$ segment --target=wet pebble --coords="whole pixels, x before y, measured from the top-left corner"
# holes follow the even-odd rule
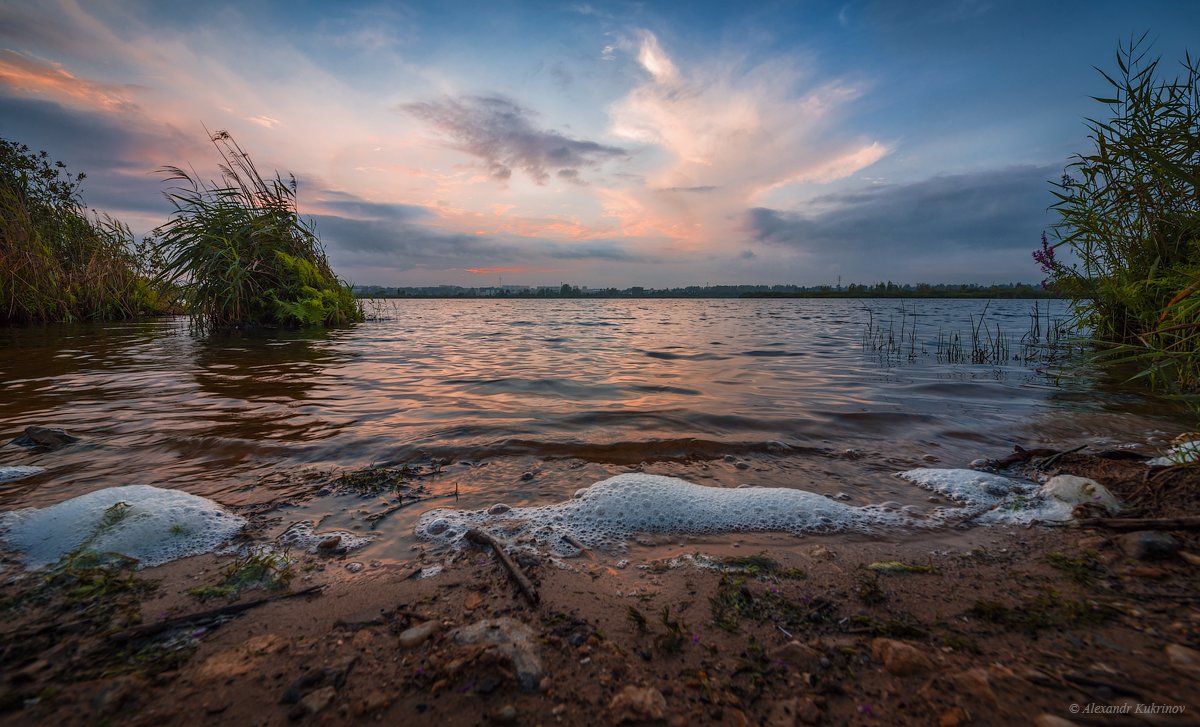
[[[1119,537],[1117,542],[1122,551],[1127,555],[1138,560],[1154,560],[1168,558],[1174,555],[1180,548],[1179,541],[1170,534],[1156,531],[1141,531],[1123,534]]]
[[[438,629],[438,623],[434,621],[428,621],[413,627],[406,630],[399,635],[398,640],[399,645],[403,648],[414,648],[425,642]]]
[[[363,570],[365,566],[360,562],[352,562],[346,564],[345,568],[348,572],[353,573],[357,573]]]

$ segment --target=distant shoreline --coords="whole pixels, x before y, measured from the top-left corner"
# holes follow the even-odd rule
[[[776,289],[753,289],[758,286],[723,286],[710,288],[597,290],[573,288],[568,292],[551,288],[523,290],[507,290],[444,287],[448,289],[411,288],[355,287],[355,297],[366,299],[620,299],[766,299],[774,298],[887,299],[1064,299],[1054,290],[1031,285],[1018,284],[1001,286],[896,286],[888,287],[866,286],[832,287]]]

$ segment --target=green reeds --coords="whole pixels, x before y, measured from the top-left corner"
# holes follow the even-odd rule
[[[127,226],[109,216],[88,212],[78,192],[86,175],[69,173],[62,162],[53,161],[45,151],[34,153],[27,146],[0,138],[0,324],[128,318],[165,311],[167,304],[139,266],[132,234]]]
[[[1087,119],[1093,150],[1076,156],[1053,191],[1058,221],[1053,230],[1053,245],[1043,237],[1042,248],[1033,254],[1055,285],[1072,298],[1077,319],[1088,327],[1102,351],[1101,361],[1137,364],[1144,375],[1164,389],[1195,396],[1200,392],[1200,87],[1200,64],[1186,54],[1178,76],[1163,79],[1158,59],[1149,59],[1144,36],[1118,48],[1115,73],[1101,73],[1110,87],[1108,95],[1093,98],[1104,106],[1109,119]],[[1076,260],[1058,258],[1055,254],[1059,247],[1068,248]]]
[[[165,167],[168,181],[179,183],[165,194],[175,209],[170,219],[154,232],[152,247],[162,259],[162,279],[179,286],[192,321],[202,329],[263,325],[317,326],[342,324],[363,319],[363,311],[348,285],[335,275],[311,222],[299,217],[296,204],[297,182],[291,175],[286,182],[276,171],[274,178],[264,179],[249,156],[227,132],[220,131],[209,137],[221,157],[221,183],[206,182],[178,167]]]

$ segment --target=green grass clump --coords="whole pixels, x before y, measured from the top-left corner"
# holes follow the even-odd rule
[[[1012,607],[996,601],[978,600],[968,611],[969,615],[980,619],[1034,635],[1042,629],[1051,628],[1063,629],[1106,622],[1116,615],[1112,608],[1101,604],[1064,598],[1054,590],[1047,590]]]
[[[1200,64],[1186,54],[1180,74],[1168,80],[1162,75],[1158,59],[1148,59],[1144,36],[1118,49],[1114,74],[1101,72],[1110,87],[1105,96],[1094,99],[1105,106],[1107,119],[1086,121],[1094,148],[1076,156],[1053,191],[1058,218],[1051,243],[1043,234],[1041,249],[1033,253],[1054,286],[1072,299],[1075,313],[1101,347],[1100,361],[1137,365],[1142,375],[1163,388],[1185,396],[1200,395],[1200,119]],[[1075,260],[1056,257],[1056,251],[1065,246]]]
[[[62,162],[52,160],[45,151],[34,153],[26,146],[0,137],[0,324],[22,324],[42,322],[125,319],[167,311],[168,302],[150,282],[129,228],[113,218],[88,211],[79,194],[85,174],[71,174]]]
[[[160,258],[162,279],[180,287],[188,313],[202,330],[261,325],[328,326],[363,320],[362,305],[353,297],[350,286],[335,275],[311,222],[300,218],[296,204],[297,183],[293,176],[286,183],[277,172],[272,179],[264,179],[248,155],[227,132],[220,131],[210,137],[221,156],[222,183],[206,183],[178,167],[164,167],[169,181],[180,183],[166,194],[175,209],[170,219],[155,231],[151,245]]]
[[[250,552],[239,557],[225,568],[221,581],[216,584],[187,589],[189,594],[200,599],[213,598],[235,598],[244,590],[255,587],[261,587],[270,590],[279,590],[288,586],[295,574],[292,562],[286,553],[280,553],[268,550]]]
[[[1083,586],[1093,585],[1107,571],[1094,552],[1086,551],[1074,557],[1061,552],[1056,551],[1047,554],[1045,558],[1046,562],[1053,567],[1065,573],[1070,579]]]
[[[766,621],[789,628],[827,624],[835,618],[836,604],[820,596],[798,602],[794,602],[773,589],[755,593],[747,586],[745,578],[726,574],[721,579],[714,595],[709,598],[711,616],[714,624],[727,631],[737,632],[744,617],[760,622]]]

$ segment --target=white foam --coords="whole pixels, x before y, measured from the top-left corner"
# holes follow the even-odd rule
[[[1070,521],[1077,505],[1085,503],[1099,505],[1111,512],[1117,512],[1120,506],[1115,497],[1101,485],[1091,480],[1068,475],[1055,476],[1040,487],[1033,483],[974,470],[922,468],[899,473],[899,477],[964,503],[964,508],[940,509],[934,516],[941,519],[970,520],[977,524],[1025,524],[1036,521]]]
[[[1165,456],[1151,459],[1145,463],[1150,466],[1170,466],[1178,464],[1184,464],[1200,460],[1200,439],[1184,442],[1169,449]]]
[[[345,553],[359,548],[371,542],[371,537],[362,536],[343,530],[316,532],[314,525],[311,521],[300,521],[293,524],[277,538],[278,542],[286,548],[292,548],[316,554],[322,551],[321,544],[337,537],[336,545],[324,550],[329,553]]]
[[[36,466],[5,466],[0,468],[0,482],[5,482],[25,478],[43,472],[44,468]]]
[[[51,565],[73,550],[86,543],[90,549],[100,553],[117,553],[137,559],[142,567],[157,565],[181,558],[211,551],[242,528],[246,520],[228,512],[213,501],[181,491],[136,485],[99,490],[41,509],[31,508],[0,514],[0,538],[21,555],[27,568],[36,569]],[[104,526],[106,512],[120,502],[129,507],[120,519],[108,526]]]
[[[678,478],[632,473],[613,477],[576,492],[573,500],[540,507],[514,508],[496,507],[475,511],[436,509],[423,514],[416,526],[416,536],[450,545],[459,541],[472,526],[499,529],[506,539],[535,543],[558,553],[571,554],[576,549],[562,539],[567,534],[590,547],[618,548],[635,533],[699,534],[778,531],[796,533],[866,530],[879,526],[921,523],[906,514],[888,511],[876,506],[856,507],[840,503],[819,494],[791,488],[744,487],[728,489],[697,485]]]

